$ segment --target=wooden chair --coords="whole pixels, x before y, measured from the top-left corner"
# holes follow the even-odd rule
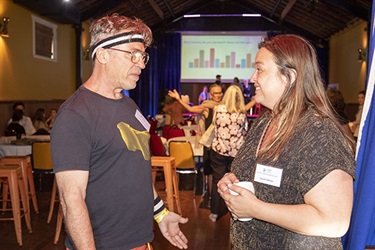
[[[175,160],[176,172],[180,174],[194,174],[194,184],[193,182],[194,193],[195,195],[196,185],[196,179],[198,171],[197,165],[194,158],[194,155],[192,147],[189,141],[175,141],[171,140],[173,141],[169,141],[169,154],[170,156],[175,158]]]
[[[39,176],[39,190],[42,191],[42,176],[45,174],[54,174],[53,169],[52,159],[50,149],[50,142],[34,142],[32,145],[32,162],[33,170],[34,174],[38,174]]]

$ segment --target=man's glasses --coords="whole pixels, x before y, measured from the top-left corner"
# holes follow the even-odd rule
[[[139,51],[140,50],[129,51],[113,48],[108,48],[112,50],[113,50],[127,53],[131,55],[131,61],[134,63],[138,63],[141,59],[145,65],[148,63],[149,59],[149,54],[145,52]]]

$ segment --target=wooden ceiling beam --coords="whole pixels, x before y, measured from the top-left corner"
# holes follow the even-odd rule
[[[348,12],[355,16],[356,16],[366,21],[367,21],[371,20],[371,7],[368,9],[363,8],[359,6],[354,2],[356,1],[346,0],[326,0],[327,3],[330,4],[335,7]]]
[[[160,7],[159,6],[156,2],[155,0],[148,0],[149,3],[161,19],[162,20],[164,20],[164,14]]]
[[[98,4],[86,11],[82,13],[81,14],[81,21],[85,21],[89,19],[95,19],[102,16],[103,14],[104,13],[130,0],[108,0],[106,1],[96,1],[100,4]]]
[[[282,23],[284,19],[292,8],[296,2],[298,0],[289,0],[288,4],[286,6],[282,12],[279,22]]]

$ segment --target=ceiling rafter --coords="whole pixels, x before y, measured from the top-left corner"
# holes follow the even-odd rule
[[[368,21],[370,18],[371,8],[367,9],[365,9],[359,6],[354,2],[356,1],[348,0],[326,0],[326,2],[334,6],[335,7],[343,10],[353,14],[354,15],[366,21]]]
[[[148,0],[148,1],[151,6],[155,11],[157,13],[161,20],[164,20],[164,14],[160,7],[159,6],[156,2],[155,0]]]
[[[289,1],[285,8],[283,9],[279,22],[282,23],[284,19],[287,15],[291,9],[292,9],[295,4],[297,0],[289,0]]]
[[[81,14],[81,21],[85,21],[91,19],[96,18],[102,15],[102,13],[108,12],[108,11],[117,7],[118,6],[119,6],[125,2],[130,1],[128,0],[107,0],[103,1],[97,1],[97,2],[101,3],[92,8],[86,11]]]
[[[174,12],[166,0],[163,0],[164,3],[168,9],[171,14],[171,15],[174,19],[176,16]]]
[[[226,23],[221,20],[217,23],[230,29],[238,30],[242,29],[253,30],[260,28],[270,32],[291,33],[300,34],[313,41],[321,40],[327,41],[329,37],[347,27],[349,23],[360,18],[366,21],[370,20],[372,0],[275,0],[186,0],[71,0],[63,5],[61,0],[13,0],[16,4],[20,4],[42,16],[62,24],[77,24],[116,12],[122,15],[140,18],[155,32],[162,32],[166,30],[199,30],[207,25],[214,30],[220,30],[220,27],[203,18],[195,23],[182,17],[186,14],[232,14],[255,13],[261,14],[263,17],[254,22],[250,19],[245,19],[238,17],[230,17]],[[196,24],[195,27],[189,24]]]

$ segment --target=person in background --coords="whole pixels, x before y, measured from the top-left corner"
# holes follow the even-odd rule
[[[214,113],[213,123],[215,126],[215,135],[212,144],[211,154],[210,156],[213,173],[213,188],[211,194],[211,213],[208,218],[215,223],[222,211],[222,208],[225,207],[224,203],[218,192],[218,187],[217,185],[219,181],[224,175],[230,171],[231,164],[244,140],[244,136],[247,131],[247,117],[242,92],[238,86],[230,85],[223,97],[222,101],[219,105],[215,106]]]
[[[356,140],[357,140],[359,133],[360,124],[362,116],[363,108],[364,105],[366,92],[363,90],[358,93],[358,101],[359,107],[358,105],[358,110],[355,117],[356,117],[355,121],[351,122],[350,124],[353,135],[355,139]]]
[[[243,84],[240,82],[238,77],[234,77],[233,81],[231,85],[234,85],[239,87],[242,93],[243,91]]]
[[[163,236],[175,246],[181,249],[187,249],[187,239],[179,227],[179,223],[185,223],[189,220],[167,210],[152,184],[149,142],[150,138],[148,122],[132,99],[122,94],[122,90],[134,89],[142,71],[146,67],[149,57],[145,50],[152,42],[152,31],[139,19],[112,14],[95,20],[90,27],[93,71],[88,80],[60,107],[53,126],[51,137],[51,150],[54,169],[67,230],[67,237],[65,242],[67,249],[137,249],[141,250],[152,249],[150,243],[153,239],[153,216],[157,223]]]
[[[226,84],[221,81],[221,75],[217,74],[219,75],[216,75],[216,79],[214,83],[215,84],[216,84],[220,86],[221,86],[222,90],[222,91],[224,94],[227,87]]]
[[[337,89],[332,88],[328,88],[327,91],[327,96],[335,112],[335,115],[344,130],[346,130],[348,134],[352,134],[349,126],[349,121],[346,115],[345,110],[346,105],[342,93]]]
[[[166,122],[166,125],[178,125],[183,123],[184,122],[184,118],[183,114],[187,112],[187,110],[184,106],[184,105],[180,103],[177,99],[173,98],[167,98],[166,103],[162,110],[165,113],[170,115],[170,123]],[[189,96],[185,95],[181,97],[181,101],[188,106],[189,106]]]
[[[45,121],[45,109],[39,107],[33,117],[33,125],[36,130],[37,131],[33,134],[37,134],[41,135],[42,134],[47,135],[49,134],[49,130],[48,126]]]
[[[174,98],[190,112],[199,114],[198,118],[197,135],[197,142],[203,134],[207,128],[211,125],[213,116],[213,111],[214,107],[220,103],[222,99],[223,95],[221,86],[217,84],[210,85],[209,93],[210,97],[209,100],[204,101],[201,105],[195,106],[190,106],[183,102],[179,94],[176,90],[170,91],[168,93],[169,96]],[[208,190],[208,195],[211,196],[212,186],[212,170],[210,158],[210,152],[211,148],[204,146],[203,153],[203,164],[204,174],[207,178]]]
[[[19,122],[20,125],[23,126],[26,132],[26,135],[31,135],[35,133],[36,131],[31,120],[29,116],[24,115],[25,104],[22,102],[15,102],[13,106],[13,112],[17,110],[19,110],[21,111],[23,115],[21,120]],[[8,121],[8,125],[12,122],[12,118]]]
[[[215,84],[221,85],[221,76],[222,75],[218,74],[216,76]]]
[[[208,91],[207,86],[204,86],[203,89],[204,90],[200,93],[198,101],[198,105],[202,104],[202,102],[206,101],[204,100],[209,100],[209,95]]]
[[[20,122],[23,116],[23,112],[21,110],[17,110],[17,108],[13,113],[12,117],[12,121],[7,127],[5,132],[5,136],[16,136],[17,139],[19,139],[23,136],[21,135],[26,135],[26,133],[24,128],[21,124],[20,126]]]
[[[345,234],[349,226],[353,200],[353,179],[355,175],[355,161],[354,157],[355,143],[341,126],[334,114],[326,94],[324,85],[321,78],[316,53],[313,46],[301,36],[287,34],[266,38],[260,44],[255,59],[256,69],[251,79],[256,88],[255,97],[256,102],[262,104],[265,108],[264,112],[257,118],[246,136],[245,141],[232,164],[232,172],[224,176],[218,184],[220,193],[232,215],[230,232],[233,249],[342,249],[341,237]],[[255,194],[234,184],[240,181],[250,181],[254,184]],[[238,218],[254,218],[245,222],[238,220]],[[237,196],[230,194],[229,190],[236,192]]]
[[[57,112],[57,109],[53,108],[50,111],[49,117],[46,119],[46,123],[51,131],[51,128],[52,130],[54,120],[56,116]]]
[[[249,81],[246,79],[244,79],[244,83],[243,92],[245,104],[249,103],[251,101],[252,93],[251,86],[249,85]]]

